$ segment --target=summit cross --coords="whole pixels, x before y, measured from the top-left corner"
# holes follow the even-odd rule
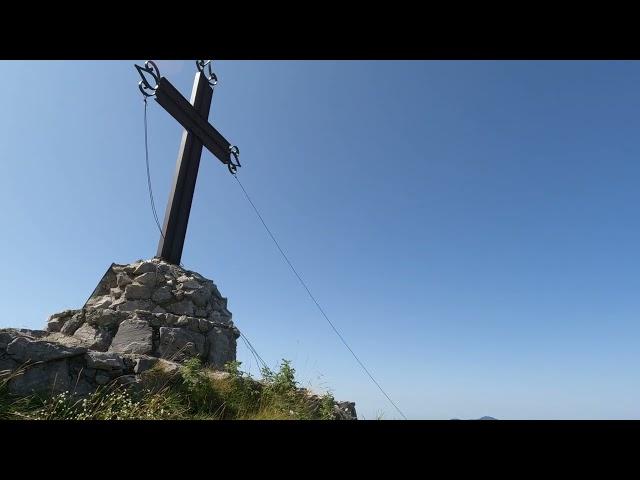
[[[238,159],[239,153],[238,148],[230,144],[208,121],[214,86],[218,79],[211,69],[211,61],[197,60],[196,64],[198,71],[195,76],[190,102],[164,77],[160,75],[157,65],[151,61],[146,61],[144,67],[134,65],[142,79],[139,83],[139,88],[145,97],[154,97],[159,105],[184,127],[176,168],[168,201],[156,256],[175,265],[180,265],[181,258],[203,146],[228,167],[229,171],[234,175],[240,164]]]

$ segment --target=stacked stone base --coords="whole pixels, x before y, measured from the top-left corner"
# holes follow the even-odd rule
[[[96,390],[100,386],[115,382],[124,385],[139,383],[141,380],[139,376],[153,367],[158,367],[167,372],[178,371],[179,363],[147,355],[133,354],[120,354],[112,352],[101,352],[57,342],[57,336],[50,336],[47,331],[30,330],[2,329],[0,333],[0,375],[4,373],[10,379],[8,383],[9,391],[17,395],[69,393],[81,396]]]
[[[62,311],[49,317],[46,331],[8,329],[0,330],[0,370],[14,371],[22,366],[24,371],[9,382],[10,389],[19,395],[43,391],[73,391],[82,394],[121,377],[137,374],[152,367],[160,358],[165,365],[178,364],[189,358],[199,358],[203,364],[221,370],[226,363],[236,359],[236,341],[240,334],[232,322],[226,298],[222,297],[214,283],[198,274],[155,258],[126,265],[112,264],[82,309]]]
[[[222,297],[214,283],[195,272],[154,259],[126,265],[112,264],[84,306],[76,310],[67,310],[50,316],[46,330],[0,329],[0,375],[9,378],[8,386],[11,393],[18,395],[68,392],[75,395],[86,395],[101,386],[115,382],[125,385],[141,383],[141,375],[155,367],[170,373],[176,372],[186,359],[197,358],[206,366],[218,370],[236,359],[236,341],[240,333],[231,320],[232,314],[228,311],[226,298]],[[335,417],[341,419],[356,419],[355,404],[348,402],[335,403]],[[320,405],[321,399],[309,392],[310,403]]]

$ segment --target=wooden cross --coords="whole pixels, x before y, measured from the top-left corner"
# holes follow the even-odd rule
[[[237,147],[231,145],[208,121],[213,91],[212,86],[216,84],[217,78],[211,70],[211,61],[197,61],[198,72],[196,73],[190,103],[166,78],[161,76],[155,63],[147,61],[144,67],[135,66],[142,78],[139,87],[144,96],[155,96],[156,101],[185,128],[180,147],[172,186],[168,201],[161,235],[156,256],[175,265],[180,265],[181,258],[203,146],[227,166],[233,175],[239,165]],[[152,85],[145,75],[146,73],[156,82]],[[205,74],[205,67],[208,67],[208,74]]]

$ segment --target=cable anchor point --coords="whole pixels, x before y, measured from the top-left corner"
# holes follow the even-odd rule
[[[138,72],[142,80],[138,84],[141,93],[146,97],[151,97],[155,95],[155,91],[157,90],[160,79],[160,73],[158,67],[154,62],[149,60],[145,62],[144,67],[138,65],[134,65]],[[145,74],[151,75],[151,79],[147,78]],[[152,80],[154,82],[153,85],[149,82]]]
[[[234,145],[229,147],[229,152],[232,158],[234,159],[230,159],[229,163],[227,163],[228,168],[231,174],[235,175],[238,167],[242,167],[239,161],[239,153],[240,155],[239,148]]]

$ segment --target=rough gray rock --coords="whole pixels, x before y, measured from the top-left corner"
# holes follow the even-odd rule
[[[4,331],[0,330],[0,351],[4,351],[9,344],[19,335],[15,329],[8,329]]]
[[[357,420],[357,415],[354,402],[342,401],[344,402],[338,402],[335,406],[336,412],[342,419],[349,420]]]
[[[154,367],[158,360],[157,358],[144,356],[136,359],[134,369],[134,374],[140,374]]]
[[[162,327],[159,329],[160,337],[158,352],[162,358],[172,360],[179,361],[186,358],[195,357],[200,358],[205,356],[205,339],[203,335],[183,328]]]
[[[189,300],[194,304],[199,307],[205,307],[211,295],[203,288],[198,288],[193,290],[186,290],[184,293],[184,297]]]
[[[66,347],[73,348],[82,348],[87,349],[88,347],[86,342],[82,339],[75,336],[71,336],[63,334],[60,332],[51,332],[45,337],[42,339],[53,344],[58,344]]]
[[[176,280],[179,282],[178,287],[180,290],[193,289],[200,289],[201,285],[198,281],[190,279],[186,276],[184,275],[180,277]]]
[[[51,315],[48,320],[47,325],[47,330],[50,331],[60,331],[60,330],[66,321],[76,314],[82,312],[82,310],[67,310]]]
[[[151,295],[151,290],[150,286],[137,283],[130,283],[125,288],[124,295],[127,300],[140,300],[149,299]]]
[[[153,349],[152,336],[153,338],[153,331],[149,323],[143,320],[127,319],[121,323],[109,349],[110,352],[126,353],[147,354],[151,353]]]
[[[227,325],[231,325],[231,319],[230,317],[225,315],[219,311],[214,311],[209,315],[208,320],[209,320],[214,323],[219,324]]]
[[[19,363],[9,358],[4,358],[0,357],[0,372],[10,372],[15,370],[19,365]]]
[[[207,363],[216,368],[223,368],[226,363],[235,360],[236,356],[236,339],[237,337],[232,330],[226,328],[214,327],[207,335],[207,342],[209,346],[208,351]]]
[[[26,367],[8,382],[9,391],[14,394],[21,395],[29,395],[34,393],[47,392],[58,393],[69,390],[71,383],[67,359],[57,360],[34,364]]]
[[[185,315],[192,316],[194,313],[194,307],[193,303],[189,300],[183,300],[178,302],[171,304],[165,307],[167,311],[177,315]]]
[[[61,326],[60,332],[66,335],[73,335],[76,330],[84,323],[84,312],[79,312],[74,314],[70,319],[66,321],[62,327]]]
[[[11,359],[20,363],[25,362],[50,362],[54,360],[80,355],[86,352],[86,348],[76,347],[76,348],[64,346],[59,344],[32,339],[25,337],[18,337],[6,346],[6,353]]]
[[[107,294],[109,295],[104,295],[93,299],[87,303],[87,307],[95,309],[100,308],[109,308],[113,302],[114,299],[111,294]]]
[[[128,317],[126,314],[112,309],[97,309],[95,310],[88,310],[85,315],[85,319],[87,323],[93,326],[98,327],[112,328],[119,324],[123,320]]]
[[[202,333],[206,333],[212,329],[215,325],[214,323],[210,321],[203,318],[198,318],[198,331]]]
[[[123,288],[127,285],[131,283],[132,283],[132,279],[125,273],[124,272],[120,272],[119,274],[118,272],[116,279],[116,283],[118,287]]]
[[[82,341],[87,348],[90,349],[103,352],[107,350],[112,340],[112,336],[110,332],[104,328],[100,329],[94,327],[87,323],[85,323],[75,331],[74,336]]]
[[[90,351],[85,354],[86,367],[90,369],[111,371],[116,370],[125,370],[125,365],[121,356],[115,353],[103,352],[96,352]]]
[[[110,381],[112,377],[108,373],[103,371],[99,371],[98,373],[97,371],[95,378],[95,382],[99,385],[106,385]]]
[[[158,273],[154,272],[148,272],[135,277],[135,282],[152,288],[156,285],[159,275]]]
[[[151,311],[155,306],[151,301],[147,300],[128,300],[123,296],[118,302],[114,302],[113,306],[115,306],[118,311],[128,312],[132,312],[136,310],[142,310]]]
[[[115,379],[116,383],[122,386],[133,387],[137,386],[136,385],[141,383],[143,381],[137,375],[133,374],[127,374],[129,375],[124,375],[120,376]]]
[[[155,303],[163,304],[173,299],[173,295],[172,295],[170,286],[164,286],[155,290],[151,298]]]
[[[200,320],[199,318],[183,315],[178,318],[179,319],[175,322],[175,326],[185,328],[194,332],[199,333],[200,331]]]
[[[139,265],[133,269],[133,274],[136,276],[144,274],[144,273],[155,272],[157,271],[157,267],[155,263],[151,261],[144,261]]]

